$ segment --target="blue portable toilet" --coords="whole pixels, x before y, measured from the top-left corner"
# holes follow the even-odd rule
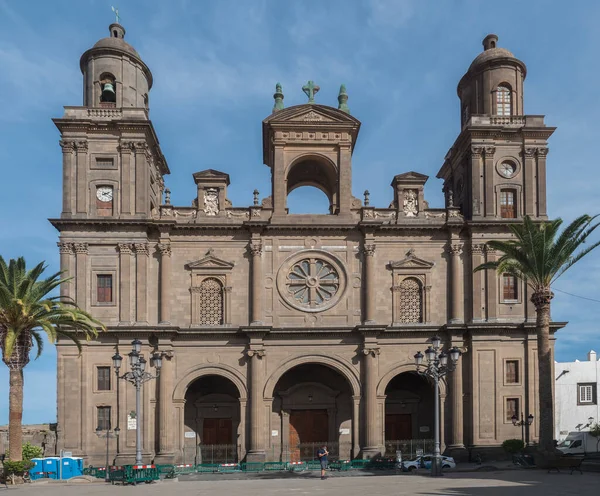
[[[31,461],[34,465],[30,470],[30,478],[33,480],[37,480],[43,477],[43,459],[39,458],[33,458],[35,459],[31,459]]]
[[[48,458],[38,459],[34,459],[30,460],[34,463],[34,467],[30,471],[30,475],[32,480],[36,480],[44,478],[58,479],[59,475],[58,469],[59,469],[58,457],[50,457]]]
[[[83,458],[77,457],[63,457],[60,462],[62,469],[60,477],[63,479],[69,479],[76,476],[83,475]]]

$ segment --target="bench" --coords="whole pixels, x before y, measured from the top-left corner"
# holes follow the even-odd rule
[[[554,470],[559,474],[561,468],[570,470],[570,475],[572,475],[575,470],[579,471],[581,475],[582,473],[581,466],[585,458],[581,456],[564,456],[557,458],[551,462],[549,467],[548,472],[549,473]]]

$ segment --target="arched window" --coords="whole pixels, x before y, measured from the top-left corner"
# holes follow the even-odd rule
[[[510,88],[504,85],[500,85],[497,89],[496,95],[497,103],[497,110],[496,114],[500,116],[507,116],[511,115],[511,92]]]
[[[500,208],[501,218],[517,218],[516,211],[517,213],[516,202],[516,195],[514,190],[508,189],[503,189],[500,193]]]
[[[503,301],[517,301],[518,297],[518,291],[517,278],[513,275],[507,274],[503,274],[502,278],[503,286]]]
[[[402,323],[419,323],[423,322],[423,313],[422,309],[423,305],[422,292],[422,287],[420,282],[414,278],[405,278],[400,284],[400,292],[399,296],[400,304],[400,316],[399,321]]]
[[[200,311],[199,320],[200,325],[221,325],[223,322],[223,289],[221,284],[216,278],[207,278],[200,284],[199,313]]]

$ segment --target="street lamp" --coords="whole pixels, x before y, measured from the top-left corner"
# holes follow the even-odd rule
[[[455,370],[458,360],[461,355],[461,351],[456,347],[451,348],[448,352],[444,352],[441,348],[441,340],[437,335],[430,339],[431,344],[424,353],[428,364],[423,363],[424,355],[419,351],[414,356],[417,372],[433,379],[434,383],[434,452],[431,476],[442,476],[442,462],[440,450],[440,426],[439,403],[439,380],[451,371]],[[426,367],[422,372],[421,367]]]
[[[156,377],[145,371],[147,362],[141,353],[142,342],[136,338],[132,343],[132,351],[128,354],[131,371],[119,377],[119,371],[122,364],[122,356],[117,352],[112,358],[117,377],[125,380],[133,384],[136,390],[136,464],[142,464],[140,410],[140,395],[141,385],[148,381],[159,377],[162,364],[162,353],[156,352],[152,354],[151,363],[156,369]]]
[[[525,445],[525,426],[529,427],[533,422],[534,416],[530,413],[525,421],[523,417],[523,412],[520,413],[521,418],[519,421],[516,415],[513,415],[511,418],[513,425],[517,427],[521,427],[522,441]]]
[[[103,430],[99,425],[96,430],[96,433],[99,438],[106,438],[106,454],[105,477],[105,481],[109,483],[109,440],[111,437],[118,438],[120,430],[117,426],[111,433],[110,424],[108,424],[106,430]],[[114,437],[110,435],[114,433]]]

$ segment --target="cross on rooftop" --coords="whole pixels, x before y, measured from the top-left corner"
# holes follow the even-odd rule
[[[303,92],[309,97],[308,103],[315,103],[314,96],[320,89],[320,87],[314,84],[313,80],[309,80],[307,84],[302,87]]]

